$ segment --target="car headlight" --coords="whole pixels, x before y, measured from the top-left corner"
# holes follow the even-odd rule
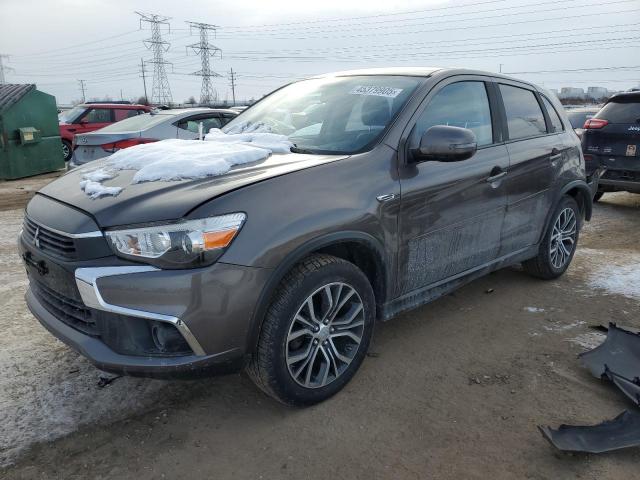
[[[106,231],[106,237],[117,255],[142,261],[165,268],[182,268],[202,266],[212,263],[219,257],[230,244],[242,226],[246,218],[245,213],[233,213],[224,215],[194,220],[187,220],[175,223]]]

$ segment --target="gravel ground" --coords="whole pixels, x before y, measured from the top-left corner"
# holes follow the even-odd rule
[[[575,261],[564,278],[550,282],[535,280],[513,267],[490,275],[430,304],[377,327],[370,356],[346,390],[323,404],[303,410],[285,408],[259,393],[242,374],[196,381],[162,381],[121,377],[101,388],[100,377],[109,378],[48,334],[27,311],[23,298],[27,281],[14,248],[22,217],[21,210],[0,210],[0,258],[4,267],[0,272],[0,465],[0,477],[9,479],[28,478],[320,478],[557,479],[561,478],[604,479],[636,478],[640,451],[636,448],[604,455],[567,455],[554,451],[535,430],[538,424],[595,423],[615,416],[631,404],[611,386],[592,378],[576,359],[576,354],[601,342],[605,336],[589,327],[611,321],[640,328],[640,196],[608,193],[596,207],[593,221],[583,231]]]

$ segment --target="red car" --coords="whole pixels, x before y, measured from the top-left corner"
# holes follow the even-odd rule
[[[59,115],[60,133],[62,140],[63,152],[65,161],[69,161],[72,156],[74,147],[73,142],[74,136],[77,134],[90,132],[127,118],[141,114],[151,112],[151,107],[143,105],[133,104],[105,103],[87,103],[78,105],[71,109]]]

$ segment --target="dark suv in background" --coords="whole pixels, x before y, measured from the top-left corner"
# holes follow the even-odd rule
[[[615,95],[611,97],[597,114],[585,122],[582,138],[582,147],[589,175],[598,169],[600,176],[598,183],[598,190],[593,200],[599,200],[605,192],[624,191],[635,193],[640,193],[640,92],[635,91]]]
[[[293,153],[274,154],[264,160],[235,166],[225,175],[190,180],[129,183],[135,172],[125,172],[104,183],[108,187],[127,186],[121,193],[92,200],[78,186],[88,168],[77,168],[44,188],[29,203],[19,244],[29,276],[28,307],[48,330],[105,370],[137,375],[164,376],[204,371],[230,371],[245,367],[260,388],[285,404],[306,405],[321,401],[339,391],[353,376],[366,356],[375,320],[385,320],[437,298],[493,270],[521,262],[528,273],[547,280],[563,275],[573,258],[582,221],[590,218],[592,205],[580,145],[560,105],[552,96],[530,83],[475,70],[398,68],[345,72],[304,80],[273,92],[226,125],[225,133],[260,130],[287,136]],[[148,146],[125,149],[126,154]]]

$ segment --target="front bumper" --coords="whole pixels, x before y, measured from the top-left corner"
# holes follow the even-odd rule
[[[26,302],[31,312],[47,330],[60,340],[87,358],[99,369],[114,373],[162,378],[169,378],[214,373],[229,373],[239,370],[242,366],[242,357],[237,348],[231,350],[210,355],[194,355],[174,357],[148,357],[133,355],[122,355],[114,352],[98,339],[85,334],[71,327],[59,320],[53,315],[38,301],[30,288],[26,294]]]
[[[101,369],[125,374],[163,377],[207,371],[221,373],[240,368],[246,355],[256,303],[271,270],[218,263],[205,268],[178,270],[163,270],[148,266],[124,265],[114,257],[111,266],[109,257],[89,261],[66,261],[55,260],[22,238],[19,243],[31,285],[26,297],[29,308],[42,324],[57,337],[88,358]],[[149,354],[141,347],[146,341],[139,336],[140,330],[134,324],[159,322],[173,325],[190,346],[190,352],[181,354]],[[86,306],[99,328],[75,324],[65,317],[64,309],[73,308],[72,315]],[[52,305],[50,299],[68,301],[59,305]]]

